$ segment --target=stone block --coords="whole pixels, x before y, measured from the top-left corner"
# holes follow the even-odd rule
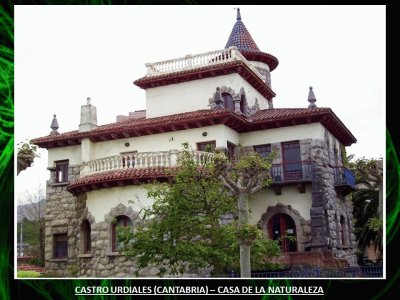
[[[324,217],[324,208],[322,207],[312,207],[310,210],[311,222],[315,217],[320,216]]]

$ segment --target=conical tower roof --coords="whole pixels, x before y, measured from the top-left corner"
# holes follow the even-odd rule
[[[237,12],[237,20],[232,30],[227,43],[226,44],[225,48],[229,48],[230,47],[235,46],[240,50],[246,51],[250,51],[261,52],[247,29],[245,25],[241,20],[241,17],[240,10],[238,7]]]
[[[227,42],[225,48],[236,46],[238,49],[247,60],[252,61],[257,61],[266,63],[270,67],[270,71],[275,69],[279,63],[278,59],[272,55],[261,51],[260,50],[250,34],[242,20],[239,7],[238,7],[236,22],[233,27],[231,33]]]

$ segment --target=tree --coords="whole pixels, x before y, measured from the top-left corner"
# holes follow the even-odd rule
[[[19,148],[18,146],[17,155],[17,175],[22,171],[30,167],[33,162],[35,157],[40,157],[37,152],[37,147],[36,145],[32,145],[28,142],[24,142]]]
[[[45,231],[45,197],[43,189],[39,187],[36,191],[32,193],[28,191],[27,192],[26,200],[27,204],[19,205],[17,210],[18,218],[23,224],[24,230],[23,232],[25,241],[33,245],[38,247],[38,259],[42,262],[44,262],[44,253]],[[20,230],[20,227],[17,228]]]
[[[236,222],[223,222],[236,212],[235,198],[221,182],[217,175],[214,163],[214,154],[202,154],[197,163],[194,158],[193,152],[188,149],[188,145],[184,143],[184,149],[181,153],[176,170],[172,173],[170,182],[164,183],[155,183],[147,186],[148,197],[154,199],[153,205],[142,210],[142,222],[136,225],[134,233],[127,227],[117,227],[118,240],[123,244],[123,254],[136,258],[136,264],[139,270],[153,264],[158,267],[160,276],[169,273],[174,275],[192,271],[198,273],[209,272],[213,275],[220,275],[230,269],[237,270],[239,265],[239,254],[238,235],[241,235]],[[254,263],[256,267],[272,266],[271,258],[280,255],[280,249],[276,241],[263,239],[260,229],[252,228],[252,233],[256,244],[254,256],[258,261]]]
[[[253,232],[252,226],[248,224],[249,208],[248,203],[250,196],[254,194],[271,183],[271,178],[269,172],[271,165],[272,155],[267,159],[263,158],[259,153],[252,152],[239,155],[245,149],[240,149],[238,160],[234,163],[228,159],[224,154],[216,156],[215,163],[218,176],[224,186],[228,188],[234,195],[237,202],[239,217],[238,223],[240,235],[239,234],[240,254],[240,267],[241,277],[251,277],[251,248],[254,243],[256,236]]]
[[[373,241],[375,244],[375,249],[379,248],[381,252],[383,248],[383,220],[382,216],[383,198],[383,192],[382,161],[363,157],[349,163],[349,167],[353,170],[356,176],[356,191],[352,194],[353,208],[353,215],[355,219],[355,232],[358,243],[358,247],[361,251],[363,253],[366,247]]]

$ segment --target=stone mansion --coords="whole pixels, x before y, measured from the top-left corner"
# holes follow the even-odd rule
[[[90,99],[81,108],[80,124],[75,131],[59,133],[57,119],[54,115],[50,135],[33,139],[32,143],[48,150],[48,169],[51,175],[46,188],[45,266],[47,274],[64,277],[132,277],[135,270],[135,261],[120,254],[116,240],[116,225],[134,227],[139,218],[140,206],[130,200],[138,199],[143,206],[152,205],[143,185],[156,179],[161,180],[166,177],[166,170],[175,164],[183,143],[187,142],[195,150],[195,158],[200,156],[208,145],[232,157],[238,143],[265,156],[275,150],[277,154],[271,167],[272,185],[260,191],[249,202],[251,211],[250,222],[263,230],[266,238],[277,239],[285,234],[297,237],[295,241],[282,240],[282,262],[288,265],[303,264],[326,265],[336,260],[350,265],[356,264],[355,251],[356,246],[352,220],[352,205],[345,197],[355,186],[355,176],[343,164],[344,147],[355,143],[356,139],[331,109],[317,107],[314,91],[309,87],[307,108],[276,108],[273,101],[275,94],[271,85],[271,73],[278,65],[278,58],[260,50],[243,23],[238,8],[236,21],[224,49],[146,64],[147,73],[133,83],[146,91],[146,110],[132,112],[125,116],[118,116],[114,124],[97,125],[97,111]],[[158,271],[154,268],[147,268],[140,276],[154,276]]]

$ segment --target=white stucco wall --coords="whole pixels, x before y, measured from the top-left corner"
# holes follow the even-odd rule
[[[108,214],[112,208],[121,203],[127,206],[132,206],[134,211],[139,212],[142,208],[150,206],[154,200],[147,198],[147,190],[142,186],[132,185],[130,186],[116,187],[91,191],[87,193],[87,198],[86,203],[88,210],[95,218],[96,222],[104,221],[104,215]],[[268,206],[274,206],[278,203],[286,205],[291,205],[294,209],[298,210],[301,216],[307,220],[310,220],[311,198],[311,188],[309,184],[306,188],[306,193],[300,193],[295,186],[283,186],[281,195],[276,195],[272,189],[263,190],[255,195],[249,202],[250,214],[249,223],[255,225],[260,220],[262,215],[267,211]],[[130,199],[134,203],[129,203]]]
[[[182,143],[187,142],[194,149],[196,149],[196,143],[215,140],[217,147],[226,147],[228,141],[235,143],[239,143],[239,133],[224,125],[216,125],[199,128],[178,131],[166,133],[155,134],[146,136],[136,137],[110,141],[98,142],[93,144],[93,153],[92,160],[119,154],[122,152],[136,151],[141,152],[168,151],[174,149],[182,149]],[[126,142],[129,142],[129,147],[124,146]],[[207,132],[207,136],[202,135],[203,132]]]
[[[256,61],[249,61],[253,66],[262,68],[268,70],[266,71],[270,71],[270,69],[268,65],[262,62]]]
[[[306,220],[310,220],[310,211],[312,203],[311,185],[306,185],[306,193],[299,193],[298,189],[294,186],[282,186],[282,195],[276,195],[273,189],[263,190],[254,195],[254,198],[249,201],[250,214],[249,223],[255,225],[260,220],[262,215],[267,211],[268,206],[274,206],[279,203],[286,205],[290,205],[299,212],[302,217]]]
[[[244,146],[248,146],[262,144],[283,142],[286,141],[306,139],[310,138],[315,139],[323,139],[324,127],[319,123],[313,123],[311,124],[307,124],[264,130],[255,131],[241,134],[240,139]]]
[[[153,200],[147,198],[147,191],[141,186],[132,185],[130,186],[116,187],[91,191],[87,192],[87,196],[86,205],[89,211],[95,218],[96,222],[104,221],[104,215],[109,213],[111,209],[121,203],[127,206],[132,206],[134,211],[139,212],[142,208],[150,206],[153,202]],[[128,202],[129,200],[133,201],[133,204]]]
[[[69,164],[71,165],[80,164],[81,162],[81,145],[74,145],[76,146],[71,146],[52,148],[48,149],[48,167],[54,167],[54,162],[56,161],[69,159]]]
[[[149,118],[174,114],[204,109],[209,109],[209,99],[213,97],[217,87],[225,86],[234,89],[237,94],[242,86],[246,93],[248,105],[252,106],[257,98],[261,109],[265,109],[268,107],[266,99],[238,74],[233,74],[223,75],[210,78],[199,79],[181,83],[146,89],[146,117]]]

